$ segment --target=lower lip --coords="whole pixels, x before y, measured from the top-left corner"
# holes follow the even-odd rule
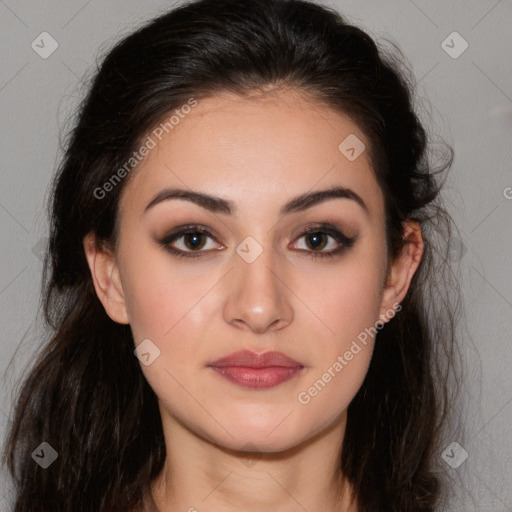
[[[254,389],[262,389],[274,387],[296,376],[304,367],[270,367],[260,368],[238,367],[212,367],[215,371],[228,380],[242,387]]]

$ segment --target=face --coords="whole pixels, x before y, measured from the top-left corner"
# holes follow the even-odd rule
[[[181,425],[192,433],[227,448],[239,449],[250,444],[269,452],[291,448],[342,421],[349,404],[364,380],[372,353],[376,321],[390,318],[406,291],[386,285],[387,263],[383,196],[372,171],[367,148],[355,160],[341,143],[348,137],[356,137],[369,149],[369,141],[350,118],[309,100],[294,90],[261,97],[242,98],[225,92],[201,101],[160,140],[153,135],[156,145],[129,179],[120,200],[119,235],[114,258],[94,267],[92,253],[88,253],[92,271],[112,278],[95,278],[96,289],[110,316],[116,321],[130,324],[136,345],[142,344],[148,365],[141,363],[141,369],[158,398],[164,426]],[[278,351],[295,362],[272,356],[256,369],[254,358],[225,362],[226,366],[215,366],[220,358],[244,350],[259,354]],[[198,196],[176,198],[162,192],[173,188],[214,198],[195,202]],[[296,199],[336,188],[342,192],[313,196],[308,200]]]

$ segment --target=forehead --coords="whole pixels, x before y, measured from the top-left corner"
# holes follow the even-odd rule
[[[365,199],[371,214],[380,215],[383,207],[383,200],[371,166],[368,140],[356,123],[347,115],[333,110],[293,89],[288,89],[277,93],[253,95],[245,98],[226,91],[197,101],[197,105],[180,116],[179,122],[159,131],[159,138],[153,131],[146,134],[155,141],[155,146],[133,172],[121,198],[121,215],[127,205],[132,210],[142,210],[155,194],[164,188],[177,186],[226,198],[236,203],[237,209],[259,211],[268,204],[270,208],[277,208],[289,197],[337,185],[353,189]],[[172,113],[161,121],[168,121]]]

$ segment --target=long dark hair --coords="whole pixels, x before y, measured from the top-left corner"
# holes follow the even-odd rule
[[[453,150],[436,169],[431,161],[427,133],[413,106],[414,81],[398,47],[390,53],[332,9],[302,0],[202,0],[188,3],[158,17],[119,42],[107,54],[93,78],[66,145],[65,154],[54,181],[50,207],[50,236],[43,278],[44,315],[49,334],[19,393],[5,446],[5,461],[16,485],[15,512],[29,512],[138,510],[151,482],[162,470],[166,453],[156,396],[146,381],[134,352],[134,341],[129,327],[110,320],[95,292],[82,245],[83,236],[92,232],[106,244],[115,245],[119,195],[130,178],[126,163],[138,151],[152,129],[182,107],[223,90],[243,94],[270,88],[293,87],[336,110],[348,114],[368,137],[374,173],[385,197],[387,236],[390,256],[395,257],[403,247],[402,222],[410,218],[421,223],[426,249],[400,310],[379,332],[367,377],[348,409],[348,420],[339,467],[353,485],[360,511],[430,512],[437,509],[443,496],[444,474],[439,464],[443,429],[455,398],[456,371],[455,304],[452,295],[449,245],[453,222],[440,201],[441,174],[452,166]],[[58,458],[44,470],[30,456],[40,442],[46,442],[58,452]]]

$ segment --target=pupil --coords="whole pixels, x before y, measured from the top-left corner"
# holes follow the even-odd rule
[[[320,244],[321,247],[322,243],[322,238],[323,234],[320,233],[310,234],[309,239],[310,241],[313,240],[313,241],[312,245],[310,242],[310,247],[311,245],[313,248],[317,248]],[[316,241],[316,242],[314,241],[315,239]],[[318,244],[319,241],[319,245]]]
[[[190,247],[188,248],[197,248],[202,246],[200,239],[202,235],[203,234],[198,233],[195,233],[187,235],[187,243]]]

